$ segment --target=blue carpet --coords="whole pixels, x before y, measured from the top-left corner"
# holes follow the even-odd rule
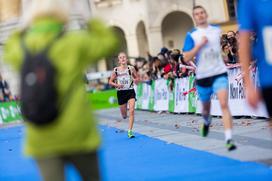
[[[127,140],[126,133],[114,128],[100,126],[103,138],[103,144],[100,153],[100,164],[103,180],[108,181],[134,181],[167,180],[171,181],[186,180],[229,180],[233,181],[238,180],[272,180],[272,170],[264,165],[251,162],[242,162],[223,157],[218,156],[205,152],[195,150],[173,144],[168,144],[164,142],[141,135],[137,134],[135,139]],[[7,128],[0,129],[0,181],[32,181],[41,180],[34,161],[26,158],[21,154],[24,127],[20,126],[21,127]],[[78,174],[72,167],[68,167],[66,173],[69,181],[75,181],[79,180]]]

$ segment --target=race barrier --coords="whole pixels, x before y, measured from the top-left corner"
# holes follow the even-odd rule
[[[136,108],[140,110],[159,111],[166,111],[174,113],[201,113],[201,103],[198,98],[197,92],[195,88],[195,76],[191,76],[186,78],[175,79],[173,83],[173,88],[170,92],[170,80],[161,79],[151,82],[151,84],[145,83],[140,83],[135,87],[137,99]],[[245,97],[245,89],[244,91],[242,76],[240,68],[233,68],[228,71],[229,79],[229,106],[233,116],[244,116],[267,117],[265,106],[261,103],[256,110],[252,109],[247,103]],[[116,90],[108,90],[106,91],[100,91],[89,93],[89,98],[91,101],[91,108],[96,110],[101,109],[118,107],[116,95]],[[15,101],[5,102],[0,103],[0,124],[9,123],[23,120],[20,109],[19,103]],[[221,111],[218,99],[217,99],[216,95],[212,95],[211,115],[217,116],[221,116]],[[253,70],[251,76],[257,86],[258,84],[258,74]]]
[[[135,87],[137,98],[136,108],[140,110],[161,111],[166,111],[176,113],[201,113],[201,103],[198,97],[197,92],[195,88],[195,76],[192,76],[184,78],[176,79],[175,78],[172,92],[169,87],[169,80],[161,79],[154,81],[150,84],[144,83],[140,83]],[[229,105],[231,112],[233,116],[246,116],[267,117],[266,109],[262,102],[255,111],[247,104],[245,94],[245,90],[243,86],[243,82],[241,70],[238,66],[238,68],[233,68],[228,70],[229,80]],[[218,99],[216,95],[212,95],[211,115],[217,116],[221,116],[221,112],[220,105]],[[258,84],[258,76],[256,71],[252,71],[251,76],[257,86]]]
[[[9,123],[17,121],[21,121],[22,119],[22,117],[19,105],[17,102],[13,101],[9,102],[6,102],[0,103],[0,125],[5,123]]]

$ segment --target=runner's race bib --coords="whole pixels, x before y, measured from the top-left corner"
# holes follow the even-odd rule
[[[216,67],[217,64],[221,62],[219,62],[220,58],[220,53],[217,51],[212,50],[214,49],[206,49],[208,50],[203,50],[204,52],[202,54],[201,58],[199,62],[198,69],[198,71],[202,72],[209,71],[215,67]]]
[[[125,76],[123,77],[118,79],[118,84],[125,86],[121,89],[129,89],[131,85],[129,84],[131,84],[131,80],[130,76]]]

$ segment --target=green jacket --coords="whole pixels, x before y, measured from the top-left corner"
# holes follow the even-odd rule
[[[67,32],[50,47],[49,55],[57,71],[57,88],[60,99],[70,99],[66,103],[65,108],[61,113],[58,119],[52,124],[40,127],[34,125],[26,122],[25,151],[26,154],[37,158],[42,157],[46,157],[57,156],[82,152],[87,152],[94,151],[100,146],[100,136],[97,127],[97,123],[90,106],[83,81],[84,71],[91,64],[104,57],[112,54],[116,49],[118,44],[116,38],[112,32],[96,19],[88,23],[87,30]],[[40,51],[49,43],[53,40],[56,35],[62,30],[62,24],[55,20],[47,18],[43,18],[36,21],[28,30],[25,36],[25,41],[28,48],[32,53]],[[4,48],[4,60],[19,71],[23,60],[23,51],[20,45],[21,32],[15,32],[8,40]],[[73,86],[73,90],[67,98],[67,91]]]

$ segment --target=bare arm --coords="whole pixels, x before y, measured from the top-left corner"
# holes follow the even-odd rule
[[[135,84],[139,84],[137,83],[141,80],[140,79],[134,67],[131,67],[132,74],[133,80]]]
[[[250,37],[250,32],[241,32],[240,35],[240,53],[239,51],[240,60],[242,68],[242,72],[244,73],[244,83],[246,87],[252,84],[252,82],[250,78],[250,73],[249,69],[251,60],[251,54]]]
[[[256,90],[254,85],[250,77],[250,68],[249,70],[251,59],[251,51],[250,36],[250,32],[240,32],[240,49],[239,53],[242,70],[243,73],[244,83],[245,86],[247,99],[249,103],[252,107],[256,108],[260,99],[260,95],[258,91],[259,90]]]

